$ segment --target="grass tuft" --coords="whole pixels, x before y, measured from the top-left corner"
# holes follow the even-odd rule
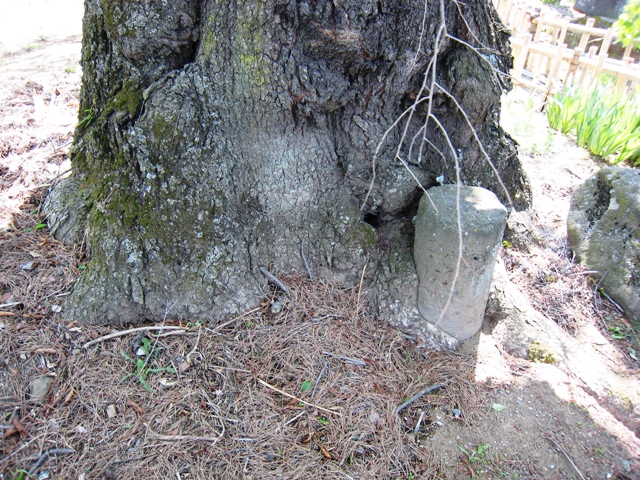
[[[629,96],[618,92],[610,85],[598,84],[589,90],[577,86],[567,87],[550,99],[546,109],[549,126],[566,134],[575,134],[578,145],[585,147],[594,154],[606,158],[614,164],[627,163],[636,167],[640,166],[640,100],[636,94]]]

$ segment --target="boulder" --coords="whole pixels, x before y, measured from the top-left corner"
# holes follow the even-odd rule
[[[628,1],[626,0],[576,0],[574,7],[574,9],[589,16],[596,17],[603,17],[613,21],[619,17]]]
[[[418,296],[418,309],[423,319],[460,341],[471,337],[481,328],[491,283],[492,274],[507,218],[507,210],[493,193],[483,188],[451,185],[443,185],[432,189],[421,199],[416,221],[414,258],[419,279]],[[458,210],[460,221],[460,230],[458,223]]]
[[[640,329],[640,171],[630,168],[608,167],[601,170],[576,189],[573,195],[567,223],[569,245],[578,260],[591,270],[600,287],[624,309],[629,319],[636,330]]]

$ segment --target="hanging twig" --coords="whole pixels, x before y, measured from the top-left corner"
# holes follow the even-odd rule
[[[260,267],[259,269],[264,276],[266,277],[279,287],[285,294],[289,294],[289,291],[285,285],[266,269],[264,267]]]
[[[360,307],[361,293],[365,274],[366,270],[369,260],[369,258],[368,257],[363,268],[360,280],[357,298],[355,313],[356,317],[359,313]]]
[[[310,280],[313,281],[313,279],[312,274],[304,253],[304,240],[302,240],[301,243],[301,256],[302,258]]]
[[[401,411],[412,403],[419,399],[426,394],[431,392],[437,389],[442,388],[450,383],[450,381],[439,384],[433,385],[422,390],[415,395],[411,397],[400,405],[396,410],[396,413],[400,413]]]

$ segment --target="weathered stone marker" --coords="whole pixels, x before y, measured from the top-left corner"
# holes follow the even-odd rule
[[[637,169],[616,167],[606,167],[587,180],[574,191],[567,221],[569,246],[575,253],[578,260],[595,273],[590,274],[598,281],[598,285],[624,309],[628,318],[636,330],[640,332],[640,173]]]
[[[457,185],[443,185],[429,190],[429,199],[426,195],[421,199],[415,226],[414,258],[419,278],[418,297],[418,309],[423,319],[460,341],[473,336],[481,327],[488,298],[493,270],[507,219],[507,210],[491,191],[477,187],[460,186],[459,204],[462,238],[462,258],[452,295],[451,290],[454,280],[459,254],[459,237],[457,206]]]

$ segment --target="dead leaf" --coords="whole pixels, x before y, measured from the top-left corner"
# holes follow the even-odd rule
[[[3,436],[4,439],[8,439],[11,436],[15,434],[19,433],[17,429],[15,427],[11,427],[4,431]]]
[[[382,395],[386,395],[390,394],[377,382],[374,382],[374,388],[376,391],[378,393]]]
[[[40,353],[57,354],[58,352],[56,349],[47,347],[43,347],[41,348],[35,349],[32,353],[36,354]]]
[[[178,364],[178,370],[180,374],[181,374],[187,371],[191,366],[191,365],[189,362],[185,361]]]
[[[305,437],[301,440],[301,443],[305,444],[311,442],[313,439],[315,435],[315,432],[311,432]]]
[[[330,451],[320,443],[318,443],[316,444],[321,451],[324,457],[330,460],[334,459]]]
[[[333,395],[336,397],[340,396],[339,395],[339,392],[332,388],[333,387],[327,386],[327,390]]]
[[[18,314],[13,312],[1,311],[0,312],[0,317],[5,316],[17,316]]]
[[[129,399],[128,399],[126,404],[134,409],[139,415],[143,415],[144,414],[144,410],[135,402]]]
[[[18,419],[14,417],[12,422],[14,427],[20,434],[24,434],[25,436],[28,434],[26,428],[20,423]]]
[[[75,390],[73,389],[71,389],[71,390],[66,396],[64,400],[64,404],[66,404],[70,403],[76,394]]]

